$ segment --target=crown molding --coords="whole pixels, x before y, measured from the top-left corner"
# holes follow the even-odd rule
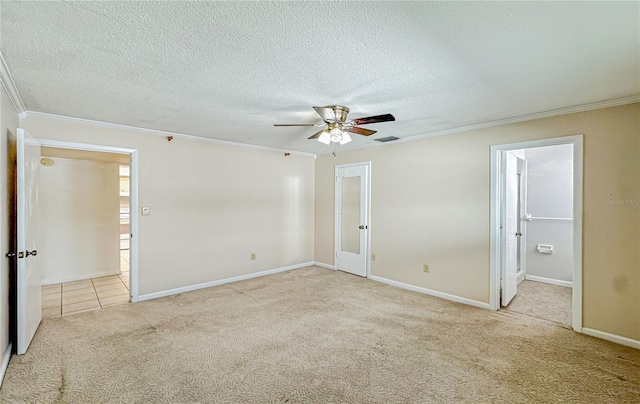
[[[26,110],[5,63],[4,59],[0,52],[0,72],[3,86],[7,91],[14,106],[18,112],[20,120],[24,120],[29,116],[42,117],[94,126],[138,132],[164,136],[170,136],[197,141],[242,147],[254,149],[287,153],[315,157],[333,153],[333,149],[317,154],[292,150],[269,147],[209,138],[198,136],[125,125],[47,113]],[[640,102],[640,95],[597,102],[508,118],[426,133],[405,137],[393,142],[385,143],[376,142],[363,145],[341,148],[336,151],[347,151],[407,142],[430,137],[441,136],[469,131],[478,130],[541,119],[613,107],[631,104]]]
[[[219,144],[267,151],[271,151],[281,153],[289,153],[293,155],[301,155],[316,158],[316,154],[310,153],[264,146],[235,142],[178,133],[145,128],[125,125],[74,117],[33,111],[26,111],[24,117],[41,117],[80,124],[113,129],[122,130],[155,135],[166,137],[168,136],[195,141]]]
[[[383,143],[377,142],[364,145],[341,148],[335,151],[347,151],[361,149],[371,147],[377,147],[385,145],[401,143],[425,138],[452,134],[501,126],[517,123],[547,118],[577,113],[600,109],[631,104],[640,102],[640,95],[627,97],[597,102],[570,107],[519,116],[465,126],[448,129],[405,137],[392,142]],[[317,154],[322,155],[331,154],[333,150]]]
[[[26,108],[22,99],[18,91],[14,81],[10,73],[2,52],[0,50],[0,81],[21,119],[25,117]]]

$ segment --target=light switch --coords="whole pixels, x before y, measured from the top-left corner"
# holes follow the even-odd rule
[[[150,207],[146,206],[143,206],[141,209],[141,214],[144,216],[146,216],[150,214]]]

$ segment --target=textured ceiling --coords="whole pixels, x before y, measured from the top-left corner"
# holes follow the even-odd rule
[[[122,2],[13,2],[1,1],[0,48],[28,110],[320,154],[331,148],[307,139],[317,128],[275,128],[274,123],[312,123],[320,121],[311,107],[338,104],[351,108],[350,118],[387,113],[395,114],[396,121],[365,126],[380,131],[368,139],[356,135],[351,147],[372,143],[374,138],[392,136],[405,137],[528,114],[640,94],[640,2],[512,2]]]

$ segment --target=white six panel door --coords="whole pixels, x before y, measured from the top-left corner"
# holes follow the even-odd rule
[[[336,199],[336,268],[340,270],[364,277],[367,275],[368,239],[368,198],[369,168],[367,164],[344,167],[337,166]]]
[[[38,199],[37,179],[41,156],[39,143],[25,131],[19,128],[17,132],[17,153],[16,160],[17,182],[16,186],[17,190],[17,283],[17,354],[25,353],[41,321],[41,289],[42,269],[38,267],[37,249],[39,240],[38,221],[36,215],[36,210]]]

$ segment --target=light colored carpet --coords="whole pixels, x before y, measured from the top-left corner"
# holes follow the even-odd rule
[[[518,286],[516,295],[506,308],[508,310],[559,323],[568,328],[572,329],[572,288],[527,280],[523,280]]]
[[[356,403],[431,402],[516,403],[582,402],[587,403],[640,403],[640,351],[571,332],[560,325],[517,313],[487,311],[399,289],[348,274],[312,267],[136,304],[122,305],[72,316],[44,320],[27,354],[12,358],[0,395],[0,402],[125,403],[258,403],[341,402]]]

